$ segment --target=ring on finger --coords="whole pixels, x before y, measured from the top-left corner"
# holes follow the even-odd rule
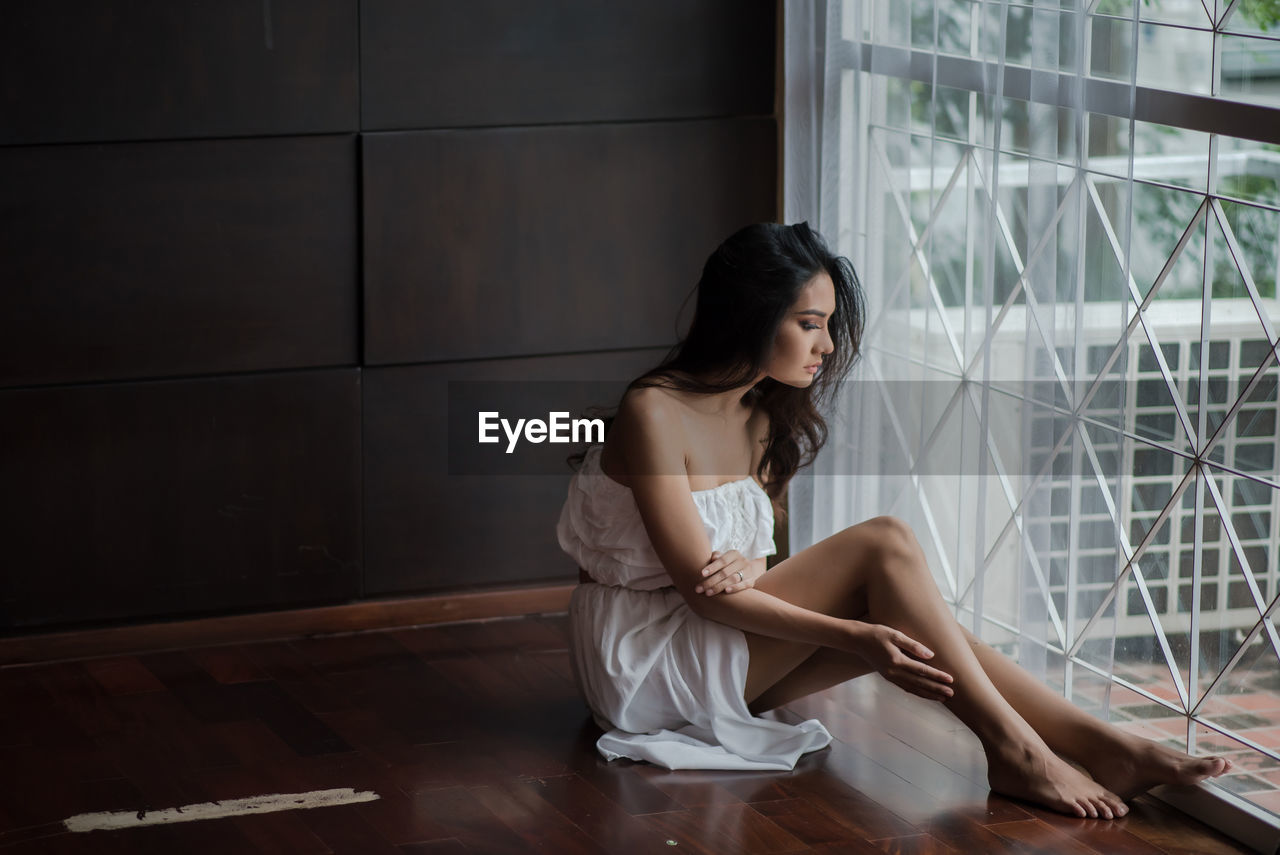
[[[740,583],[744,581],[744,577],[742,572],[740,571],[739,571],[735,573]]]

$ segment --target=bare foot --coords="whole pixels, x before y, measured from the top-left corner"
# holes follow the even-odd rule
[[[988,782],[993,790],[1004,795],[1029,801],[1071,816],[1111,819],[1125,815],[1128,811],[1121,798],[1096,781],[1074,768],[1041,743],[1030,742],[1023,746],[1006,743],[987,748],[988,766]]]
[[[1189,785],[1223,774],[1232,768],[1230,761],[1218,756],[1194,757],[1150,740],[1129,734],[1117,733],[1113,744],[1101,743],[1095,757],[1081,761],[1096,781],[1127,800],[1160,784]]]

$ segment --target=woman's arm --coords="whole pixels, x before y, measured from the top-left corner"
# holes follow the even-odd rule
[[[711,546],[690,490],[684,455],[684,425],[676,404],[660,389],[646,388],[627,394],[612,428],[621,445],[631,489],[652,544],[675,586],[695,613],[749,632],[794,641],[853,651],[870,626],[860,622],[837,618],[797,606],[774,596],[752,589],[710,597],[695,592],[702,579],[701,571],[711,559]]]
[[[696,592],[712,551],[689,485],[685,460],[683,424],[674,404],[658,389],[642,389],[628,395],[613,426],[623,450],[633,493],[652,545],[675,585],[693,611],[706,618],[756,634],[846,651],[865,660],[868,665],[902,688],[933,700],[950,696],[950,676],[920,661],[934,657],[929,648],[891,627],[838,618],[804,608],[752,587],[725,595],[707,596]]]

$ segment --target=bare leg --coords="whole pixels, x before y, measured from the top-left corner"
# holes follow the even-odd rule
[[[952,675],[954,695],[943,703],[978,736],[988,757],[988,778],[993,790],[1078,816],[1109,817],[1126,812],[1121,799],[1058,757],[1028,722],[1020,716],[991,681],[937,589],[913,535],[904,524],[891,518],[877,518],[829,538],[780,564],[757,582],[757,588],[808,608],[844,616],[864,615],[871,621],[896,628],[932,649],[935,655],[930,664]],[[752,663],[748,678],[748,701],[753,700],[812,655],[815,648],[748,635]]]
[[[747,694],[750,710],[755,714],[774,709],[832,686],[838,685],[872,672],[870,668],[863,662],[841,651],[829,648],[817,648],[810,656],[796,666],[780,680],[757,695]],[[761,646],[757,638],[749,636],[749,644],[753,650]]]
[[[780,564],[755,586],[807,608],[847,617],[860,616],[898,629],[935,650],[931,664],[954,676],[955,696],[944,703],[977,735],[987,752],[989,781],[994,789],[1077,815],[1123,815],[1127,810],[1112,786],[1128,797],[1160,783],[1188,783],[1224,772],[1230,765],[1220,758],[1193,758],[1116,730],[1056,695],[1016,665],[962,630],[941,598],[913,534],[899,521],[881,517],[836,535]],[[766,709],[867,672],[865,664],[837,653],[750,635],[751,663],[746,694],[754,709]],[[1078,762],[1096,778],[1095,782],[1064,763],[1054,751]]]
[[[1041,683],[1019,666],[961,627],[985,672],[1000,693],[1055,752],[1084,767],[1096,781],[1125,800],[1161,784],[1188,785],[1223,774],[1233,768],[1229,761],[1220,757],[1193,757],[1143,738],[1126,733],[1090,715]],[[866,664],[834,649],[819,648],[789,671],[784,677],[750,700],[750,709],[758,714],[869,673]]]
[[[1086,768],[1093,778],[1113,792],[1126,799],[1160,784],[1191,784],[1222,774],[1231,768],[1230,762],[1220,757],[1193,757],[1120,730],[1101,721],[1072,704],[968,631],[962,629],[987,675],[1009,703],[1042,737],[1054,751]]]

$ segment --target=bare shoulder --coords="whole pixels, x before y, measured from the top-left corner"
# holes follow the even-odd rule
[[[684,406],[675,395],[659,387],[642,387],[629,390],[620,403],[605,451],[605,461],[627,482],[636,475],[653,474],[671,474],[684,472],[686,464]]]
[[[656,386],[643,386],[628,390],[620,402],[619,417],[628,412],[633,418],[647,419],[670,418],[678,417],[678,409],[681,405],[678,399],[669,390]]]
[[[657,387],[642,387],[629,390],[621,400],[614,424],[625,438],[631,438],[637,433],[659,432],[664,438],[675,439],[682,428],[683,422],[682,403],[668,391]]]

